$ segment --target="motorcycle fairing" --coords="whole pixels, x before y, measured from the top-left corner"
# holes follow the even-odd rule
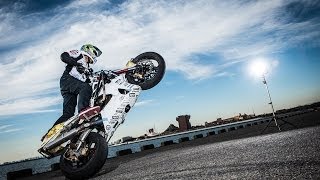
[[[101,112],[104,121],[103,121],[105,132],[108,136],[108,142],[119,125],[123,123],[128,112],[132,108],[136,102],[139,95],[141,91],[141,87],[140,86],[128,83],[123,75],[121,75],[111,80],[111,82],[105,85],[105,90],[108,95],[112,95],[110,100]],[[99,95],[103,95],[104,91],[100,91]]]

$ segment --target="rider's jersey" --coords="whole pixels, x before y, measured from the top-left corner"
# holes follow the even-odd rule
[[[66,51],[70,57],[71,57],[78,63],[83,64],[81,65],[87,69],[89,69],[89,64],[85,62],[85,59],[83,55],[82,55],[80,50],[69,50],[71,51]],[[79,80],[83,82],[85,82],[87,80],[87,76],[83,73],[81,73],[77,70],[76,66],[72,66],[71,71],[70,69],[70,64],[66,65],[69,66],[68,71],[69,69],[69,75],[70,75]]]

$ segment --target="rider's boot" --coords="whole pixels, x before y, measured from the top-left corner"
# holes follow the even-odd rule
[[[100,108],[99,106],[94,106],[96,107],[90,107],[86,108],[80,112],[78,116],[80,120],[79,123],[84,121],[85,120],[89,121],[91,118],[99,114],[101,109]],[[47,140],[53,136],[57,132],[63,128],[64,122],[63,122],[54,126],[50,129],[48,131],[41,139],[42,143],[43,142]]]
[[[49,139],[59,131],[63,128],[64,122],[60,123],[54,126],[50,129],[48,131],[41,139],[42,142],[47,141]]]

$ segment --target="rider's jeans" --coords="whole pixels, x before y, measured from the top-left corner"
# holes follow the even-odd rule
[[[87,83],[79,80],[69,75],[64,74],[60,79],[60,90],[63,97],[63,115],[56,121],[54,125],[58,124],[67,120],[74,115],[77,102],[77,97],[79,94],[78,105],[78,112],[79,112],[83,109],[89,106],[90,98],[91,98],[92,90],[91,86]]]

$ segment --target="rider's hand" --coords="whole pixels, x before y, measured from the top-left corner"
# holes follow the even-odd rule
[[[93,69],[91,68],[89,68],[85,70],[84,74],[88,76],[93,74]]]
[[[112,78],[113,80],[116,76],[110,71],[108,71],[108,72],[104,74],[106,75],[105,78],[106,83],[110,83]]]
[[[77,71],[81,74],[85,72],[85,67],[83,67],[81,63],[77,63],[77,66],[76,67]]]

